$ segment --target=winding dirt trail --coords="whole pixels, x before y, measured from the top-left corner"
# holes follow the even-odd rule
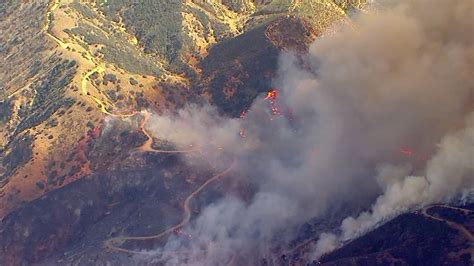
[[[160,239],[176,230],[177,230],[188,224],[191,218],[191,209],[190,204],[193,198],[206,188],[209,184],[223,176],[229,173],[235,165],[235,160],[230,166],[221,172],[213,176],[208,179],[188,196],[183,203],[183,217],[181,221],[177,224],[159,233],[154,235],[144,236],[133,236],[117,237],[109,239],[104,242],[104,247],[110,250],[120,252],[131,254],[146,254],[146,252],[136,251],[118,247],[120,245],[124,242],[130,240],[156,240]]]
[[[429,210],[434,207],[450,209],[462,212],[465,215],[467,215],[474,212],[471,210],[458,207],[455,207],[443,204],[437,204],[426,207],[421,210],[421,214],[427,218],[446,223],[450,227],[458,231],[465,239],[469,241],[470,246],[467,250],[471,256],[471,262],[474,266],[474,236],[467,228],[462,225],[448,219],[447,219],[429,214]]]
[[[53,0],[51,5],[47,13],[46,14],[47,22],[43,28],[44,33],[48,36],[60,46],[61,48],[66,49],[68,48],[68,44],[65,43],[61,40],[55,36],[50,32],[50,28],[52,24],[52,15],[55,10],[59,7],[60,1],[61,0]]]
[[[88,96],[96,102],[101,112],[105,114],[113,117],[126,118],[134,116],[139,112],[137,111],[126,114],[120,114],[112,113],[106,109],[106,104],[96,97],[92,95],[88,94],[87,85],[88,87],[88,81],[89,77],[95,73],[101,73],[105,71],[105,70],[106,69],[99,65],[87,72],[86,72],[82,78],[81,83],[81,92],[86,96]]]
[[[183,210],[184,214],[181,222],[155,235],[136,237],[118,237],[109,239],[104,242],[104,247],[108,248],[109,250],[131,254],[141,254],[144,252],[139,252],[122,248],[117,246],[128,240],[142,240],[159,239],[189,223],[191,216],[190,204],[193,198],[206,188],[209,184],[230,172],[236,162],[233,162],[228,168],[217,174],[211,177],[189,195],[185,200],[183,204]],[[101,73],[105,71],[105,69],[90,52],[91,51],[86,50],[85,58],[92,63],[95,67],[87,72],[83,73],[81,80],[81,92],[85,97],[89,96],[93,101],[97,103],[98,107],[102,113],[113,117],[126,118],[134,116],[140,112],[136,111],[128,114],[119,114],[113,113],[107,110],[106,105],[103,101],[89,93],[87,88],[90,76],[96,73]],[[152,147],[153,142],[153,138],[144,127],[150,116],[151,115],[147,111],[141,112],[144,117],[143,121],[141,123],[140,128],[147,137],[146,142],[137,150],[143,152],[166,153],[186,153],[198,151],[198,149],[180,150],[157,150]],[[42,31],[63,49],[68,49],[72,43],[67,43],[58,38],[50,31],[53,21],[53,12],[60,6],[60,0],[52,0],[46,16],[46,23]],[[233,263],[234,257],[233,256],[227,264]],[[172,252],[169,254],[177,254]]]
[[[129,240],[136,240],[140,241],[147,240],[158,240],[188,224],[191,218],[191,210],[190,206],[192,199],[196,196],[211,183],[225,175],[231,171],[235,164],[234,160],[230,166],[221,172],[213,176],[208,179],[188,196],[183,203],[183,218],[179,223],[155,235],[143,236],[128,236],[111,238],[105,241],[104,242],[104,248],[114,251],[130,254],[146,254],[146,252],[136,251],[119,247],[120,245]],[[143,118],[140,124],[140,129],[145,135],[147,139],[143,145],[131,154],[138,152],[168,153],[176,154],[177,153],[184,153],[199,152],[199,149],[179,150],[160,150],[152,148],[153,142],[153,136],[147,131],[145,127],[150,117],[150,113],[147,111],[142,111]],[[175,255],[179,252],[162,252],[162,255]],[[234,260],[233,256],[226,265],[232,264]]]
[[[147,131],[145,127],[150,117],[150,113],[147,111],[142,111],[143,118],[140,124],[140,128],[147,138],[147,139],[143,145],[141,146],[135,151],[131,154],[138,152],[142,152],[163,153],[183,153],[200,152],[198,148],[193,148],[181,150],[166,150],[156,149],[152,147],[153,143],[153,136]]]
[[[473,244],[474,244],[474,235],[466,228],[462,225],[447,219],[429,214],[429,210],[432,208],[436,207],[441,208],[451,209],[463,212],[465,214],[474,213],[474,211],[457,207],[453,207],[448,205],[440,204],[436,205],[433,205],[426,207],[422,209],[421,214],[426,217],[437,221],[445,222],[449,226],[454,229],[460,232],[463,237],[464,237]]]
[[[429,209],[436,207],[450,209],[462,212],[466,215],[470,213],[474,213],[474,211],[458,207],[451,206],[443,204],[437,204],[426,207],[420,211],[418,213],[430,219],[438,221],[445,222],[449,226],[454,229],[461,233],[461,235],[467,239],[474,246],[474,235],[466,228],[464,226],[447,219],[429,214]],[[309,239],[305,241],[291,249],[286,250],[280,253],[280,257],[283,255],[290,256],[294,254],[310,244],[317,241],[319,237],[314,237],[316,238]],[[471,254],[474,255],[474,249],[471,249]]]
[[[83,56],[95,66],[92,70],[85,72],[81,80],[81,91],[85,97],[89,96],[94,102],[96,102],[101,112],[107,115],[115,117],[123,118],[132,117],[139,112],[135,112],[124,114],[118,114],[110,112],[106,109],[106,105],[103,101],[92,95],[87,91],[88,81],[89,77],[95,73],[101,73],[105,71],[105,69],[100,63],[96,62],[98,60],[90,52],[87,48]],[[58,8],[60,4],[60,0],[52,0],[50,6],[46,15],[46,23],[42,31],[62,48],[67,49],[74,44],[71,43],[67,43],[63,41],[54,35],[50,30],[52,26],[53,20],[53,12]]]

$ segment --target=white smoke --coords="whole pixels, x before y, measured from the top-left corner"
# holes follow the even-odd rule
[[[338,247],[339,243],[352,239],[374,228],[378,223],[391,218],[400,213],[405,212],[413,208],[439,202],[448,202],[454,198],[472,193],[474,188],[474,113],[467,118],[465,129],[445,137],[440,144],[438,150],[427,166],[426,173],[426,177],[418,176],[407,176],[388,186],[383,195],[379,197],[371,208],[369,212],[363,212],[357,218],[349,217],[342,222],[341,228],[342,232],[340,236],[325,233],[321,234],[320,239],[316,245],[314,256],[316,258]],[[331,243],[330,247],[325,243]]]
[[[469,113],[473,111],[474,70],[474,0],[428,0],[412,1],[408,0],[385,4],[378,12],[362,16],[350,26],[335,34],[328,35],[316,41],[305,58],[305,68],[291,55],[282,55],[278,79],[275,83],[281,92],[280,105],[291,107],[294,120],[273,117],[263,97],[256,99],[244,120],[223,118],[211,107],[189,107],[175,115],[155,116],[148,127],[156,137],[172,141],[178,146],[196,146],[204,150],[203,154],[211,162],[222,163],[222,156],[238,161],[236,172],[249,177],[258,190],[250,201],[228,196],[206,207],[198,218],[184,229],[194,235],[194,241],[186,243],[172,236],[164,248],[150,253],[152,260],[172,265],[185,264],[207,265],[220,264],[226,259],[237,256],[238,264],[253,264],[258,258],[274,256],[273,246],[287,244],[293,239],[298,226],[314,217],[321,217],[334,206],[343,206],[355,210],[361,207],[371,208],[356,217],[345,219],[341,226],[342,235],[322,234],[313,255],[318,256],[359,235],[402,212],[427,204],[455,198],[474,188],[474,122]],[[242,140],[237,132],[245,127],[246,138]],[[406,156],[399,152],[409,148],[411,152]],[[179,252],[166,257],[168,251]]]

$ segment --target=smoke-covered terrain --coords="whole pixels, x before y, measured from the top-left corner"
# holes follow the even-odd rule
[[[266,0],[150,1],[8,0],[1,2],[0,87],[0,265],[327,265],[474,265],[474,0]]]
[[[175,265],[217,265],[229,258],[235,258],[240,265],[257,263],[261,258],[272,258],[277,247],[287,245],[295,236],[298,226],[312,218],[323,217],[331,208],[342,205],[354,210],[364,207],[367,211],[345,219],[337,230],[322,234],[311,253],[314,259],[406,211],[431,204],[458,199],[473,191],[474,184],[474,26],[472,20],[474,1],[423,1],[393,1],[377,5],[373,11],[335,29],[313,43],[308,54],[301,58],[287,54],[282,55],[275,85],[279,92],[278,106],[289,114],[277,115],[269,107],[268,99],[257,98],[243,119],[231,119],[220,116],[212,107],[188,107],[175,114],[155,116],[147,126],[155,135],[183,147],[193,145],[201,148],[208,160],[218,162],[223,158],[235,160],[237,166],[233,170],[250,177],[257,190],[250,199],[225,197],[208,205],[196,219],[183,230],[194,236],[192,240],[170,237],[165,246],[138,258]],[[244,130],[246,137],[239,136],[239,130]]]

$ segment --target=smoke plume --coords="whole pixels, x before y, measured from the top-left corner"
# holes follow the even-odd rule
[[[474,72],[474,0],[468,0],[408,0],[384,3],[375,11],[357,18],[336,33],[326,35],[313,43],[302,67],[301,60],[290,54],[282,54],[276,85],[280,93],[279,106],[291,111],[291,117],[273,115],[264,96],[257,98],[244,119],[232,119],[221,116],[214,108],[191,106],[177,113],[153,117],[147,128],[157,137],[173,142],[177,147],[193,145],[200,148],[209,161],[219,164],[231,160],[237,161],[236,174],[250,177],[257,189],[250,201],[234,197],[226,197],[209,205],[184,230],[193,234],[192,242],[171,236],[163,249],[151,251],[148,259],[173,265],[221,265],[234,258],[240,265],[255,264],[258,259],[275,257],[275,246],[285,247],[295,236],[298,226],[313,218],[322,217],[335,206],[343,206],[352,210],[363,208],[367,211],[343,220],[339,234],[323,233],[314,248],[314,258],[333,249],[345,241],[358,236],[400,213],[431,203],[451,200],[474,189],[474,119],[473,112]],[[245,129],[245,139],[238,135],[240,129]]]

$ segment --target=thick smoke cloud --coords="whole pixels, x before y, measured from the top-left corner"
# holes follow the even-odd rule
[[[343,220],[341,227],[342,234],[338,236],[334,234],[323,233],[315,247],[313,257],[316,258],[332,250],[341,244],[358,236],[374,228],[377,224],[393,217],[412,208],[435,203],[453,200],[473,192],[474,184],[474,116],[472,113],[466,120],[466,128],[443,138],[434,157],[429,161],[424,176],[410,176],[400,175],[402,169],[392,168],[395,172],[385,172],[385,176],[398,177],[398,181],[391,184],[386,188],[384,194],[379,197],[368,212],[363,212],[355,218],[349,217]]]
[[[471,113],[474,108],[474,22],[474,0],[429,0],[386,2],[377,12],[357,18],[351,25],[315,41],[304,60],[305,64],[288,54],[282,55],[276,86],[281,92],[279,105],[292,108],[292,119],[272,116],[264,97],[256,99],[244,120],[221,117],[213,107],[190,107],[174,115],[155,116],[147,127],[158,137],[171,141],[179,147],[193,145],[201,148],[210,161],[218,163],[231,159],[237,161],[236,173],[251,177],[257,191],[250,201],[228,197],[211,204],[184,230],[194,235],[192,242],[171,237],[164,248],[151,252],[149,259],[174,265],[183,264],[207,265],[220,264],[233,257],[241,264],[255,263],[258,258],[275,256],[273,248],[277,245],[285,245],[294,238],[297,226],[315,217],[322,217],[335,206],[343,206],[351,210],[370,209],[354,217],[345,218],[340,228],[341,234],[323,233],[315,247],[313,256],[317,257],[402,212],[431,203],[450,200],[474,189],[474,119]],[[243,140],[238,133],[242,127],[247,137]],[[178,251],[168,257],[163,251]]]

